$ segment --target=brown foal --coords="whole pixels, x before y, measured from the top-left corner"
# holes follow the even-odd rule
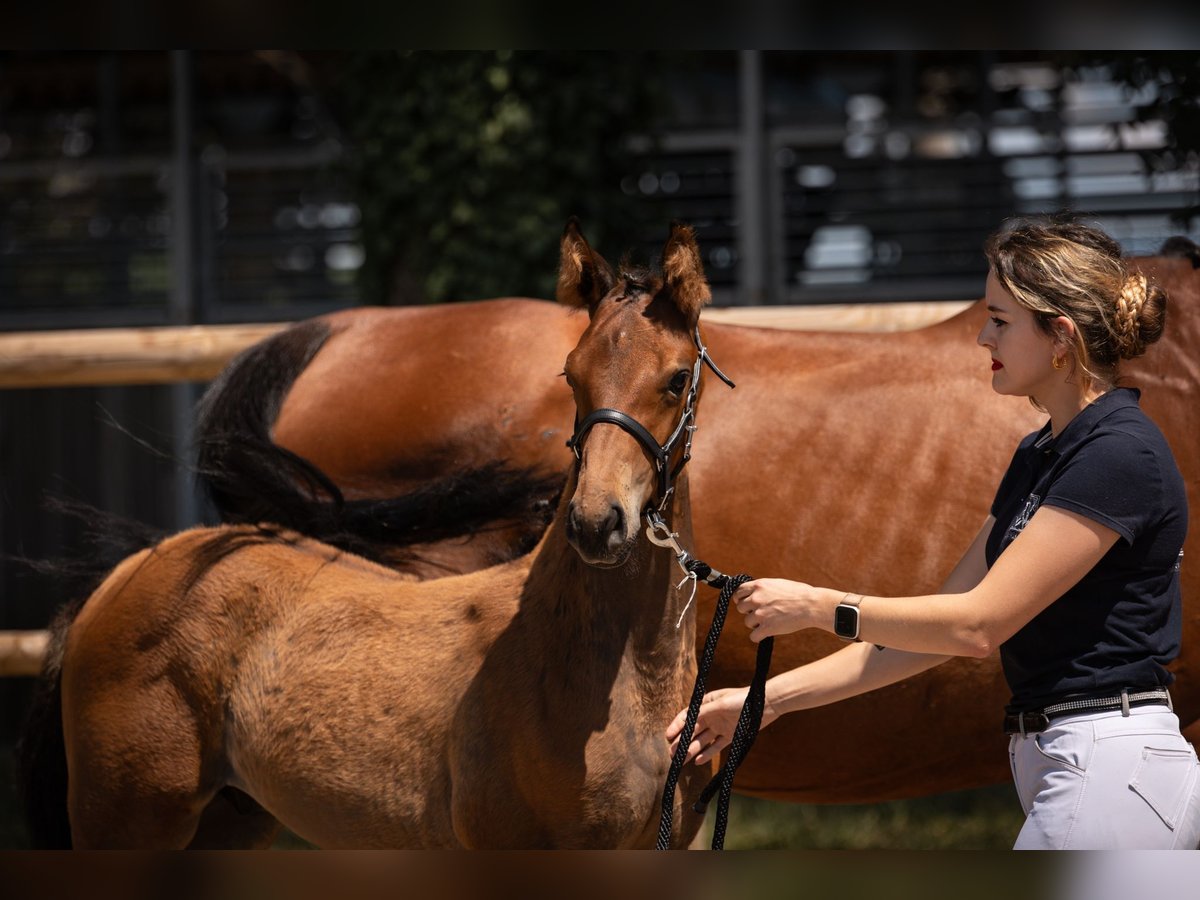
[[[328,847],[653,847],[660,792],[669,761],[664,727],[688,698],[695,672],[695,620],[670,552],[651,545],[641,533],[641,515],[656,493],[656,472],[643,448],[626,432],[603,422],[590,430],[550,527],[533,554],[463,576],[420,582],[306,537],[269,526],[238,525],[189,530],[124,560],[87,601],[67,632],[60,681],[71,830],[74,847],[178,847],[267,839],[276,820],[315,844]],[[663,250],[662,273],[611,272],[572,224],[563,237],[559,300],[588,309],[584,329],[564,368],[580,419],[599,407],[619,408],[663,441],[678,422],[698,351],[692,335],[709,292],[691,230],[675,225]],[[677,802],[677,845],[687,845],[701,823],[690,807],[709,772],[687,767]],[[228,832],[230,790],[251,797],[263,829]],[[691,541],[687,481],[683,475],[668,508],[675,530]]]

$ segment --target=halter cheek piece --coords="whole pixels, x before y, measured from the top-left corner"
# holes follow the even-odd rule
[[[612,408],[600,408],[588,414],[581,422],[577,420],[573,436],[565,443],[573,451],[577,460],[581,460],[583,440],[595,424],[606,423],[616,425],[636,439],[653,459],[658,476],[657,507],[660,512],[664,508],[673,490],[673,483],[689,459],[693,433],[695,429],[695,405],[702,365],[707,365],[730,389],[736,386],[712,361],[703,343],[697,326],[692,335],[698,352],[680,420],[666,441],[660,444],[646,428],[628,414]],[[682,439],[683,444],[681,457],[672,469],[670,459]]]

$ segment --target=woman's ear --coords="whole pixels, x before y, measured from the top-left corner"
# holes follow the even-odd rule
[[[1074,348],[1077,334],[1076,327],[1073,321],[1065,316],[1059,316],[1051,320],[1051,332],[1055,346],[1057,350],[1068,351]]]

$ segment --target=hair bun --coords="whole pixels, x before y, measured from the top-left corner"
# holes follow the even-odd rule
[[[1167,294],[1156,284],[1150,282],[1144,274],[1134,272],[1126,278],[1116,304],[1116,328],[1119,356],[1128,359],[1142,355],[1148,346],[1161,338],[1165,324]]]

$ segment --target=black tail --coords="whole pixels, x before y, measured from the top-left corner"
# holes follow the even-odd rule
[[[514,469],[499,463],[447,476],[401,496],[388,496],[347,502],[338,486],[313,463],[273,442],[270,433],[288,390],[332,333],[329,324],[308,319],[240,353],[209,388],[198,405],[196,432],[198,477],[224,522],[240,523],[273,522],[389,566],[402,567],[413,557],[404,547],[468,535],[498,525],[517,525],[532,538],[512,548],[511,556],[529,549],[549,520],[566,477]]]
[[[322,471],[301,457],[273,443],[269,433],[290,387],[331,335],[329,324],[316,318],[299,323],[251,347],[234,359],[208,389],[197,406],[196,434],[198,479],[224,522],[274,521],[304,531],[314,502],[310,497],[325,497],[334,505],[342,504],[342,493]]]
[[[87,596],[82,596],[63,606],[51,626],[49,646],[27,719],[16,749],[18,787],[27,829],[34,849],[71,849],[71,836],[67,810],[67,767],[61,705],[61,666],[66,635]]]
[[[71,600],[61,607],[50,626],[50,638],[42,669],[16,750],[18,789],[27,829],[34,847],[45,849],[70,849],[71,836],[67,810],[67,768],[61,706],[61,669],[67,634],[81,607],[110,570],[124,557],[158,541],[163,535],[145,526],[78,503],[59,500],[50,503],[58,511],[87,521],[89,550],[73,561],[51,561],[19,560],[41,574],[53,576]]]
[[[1200,247],[1187,236],[1172,236],[1165,241],[1160,250],[1160,255],[1170,257],[1184,258],[1189,260],[1194,268],[1200,268]]]

